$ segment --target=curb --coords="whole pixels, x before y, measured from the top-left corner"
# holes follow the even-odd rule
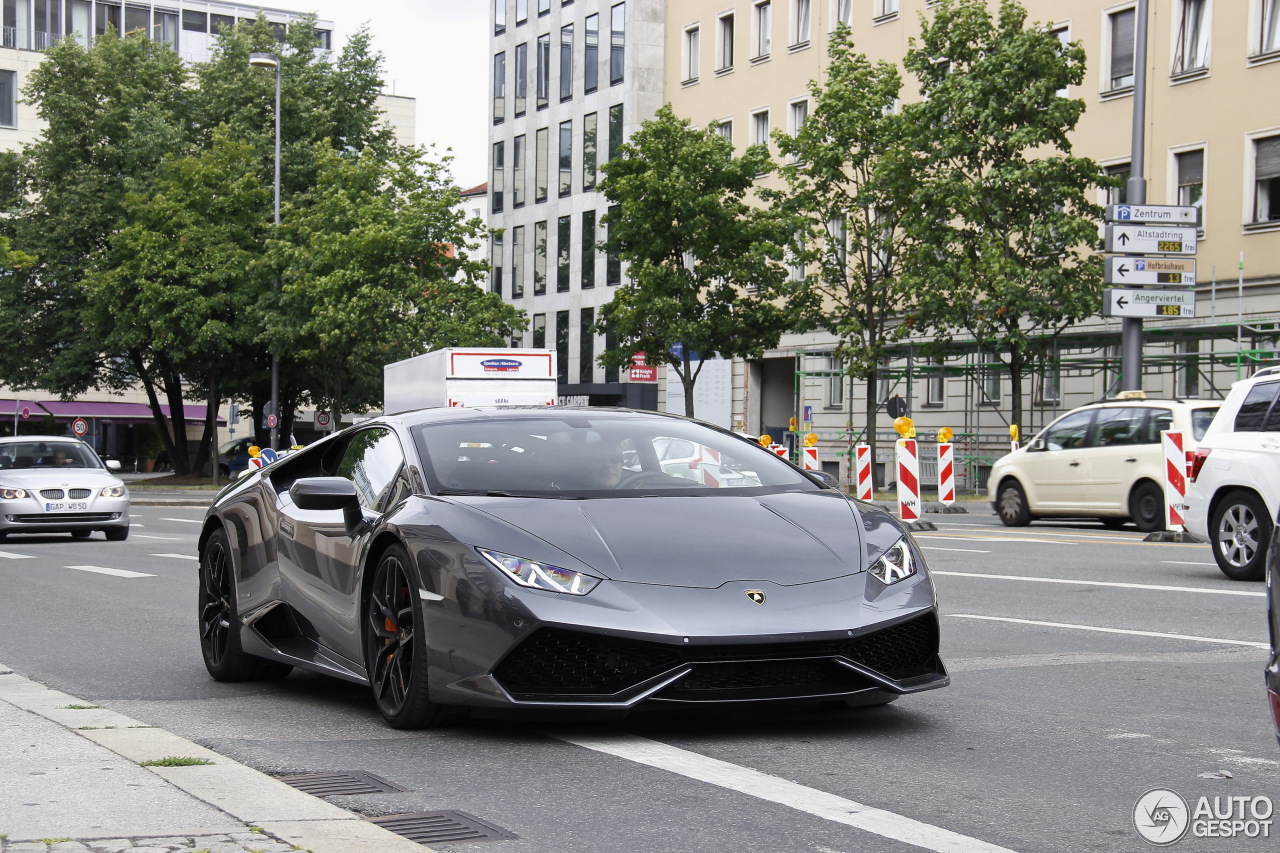
[[[317,853],[434,853],[433,849],[386,830],[348,811],[165,730],[153,727],[103,707],[71,710],[67,705],[90,705],[74,696],[41,685],[0,664],[0,700],[53,722],[133,763],[179,756],[210,760],[208,765],[169,767],[145,767],[168,783],[246,825],[257,827],[286,843]]]

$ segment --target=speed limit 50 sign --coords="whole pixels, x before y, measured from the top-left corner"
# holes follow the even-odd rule
[[[75,436],[82,437],[88,433],[89,429],[89,423],[83,418],[76,418],[72,423],[72,430]]]

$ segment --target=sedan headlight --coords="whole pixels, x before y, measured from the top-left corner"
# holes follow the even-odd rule
[[[476,550],[495,566],[521,585],[531,588],[584,596],[600,583],[600,578],[561,568],[548,564],[485,549]]]
[[[0,498],[7,499],[20,499],[28,497],[28,492],[19,488],[0,488]]]
[[[869,568],[870,573],[885,584],[889,585],[915,575],[917,571],[916,564],[910,548],[904,536],[881,555]]]
[[[127,488],[123,485],[112,486],[104,487],[101,492],[101,497],[114,498],[123,497],[127,495]]]

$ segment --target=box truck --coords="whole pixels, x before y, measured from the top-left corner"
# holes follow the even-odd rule
[[[438,350],[384,366],[384,412],[391,414],[427,407],[470,406],[506,406],[555,405],[557,393],[557,368],[555,351],[542,349],[452,347]]]

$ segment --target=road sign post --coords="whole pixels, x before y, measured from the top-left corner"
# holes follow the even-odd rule
[[[1195,295],[1193,291],[1182,291],[1108,288],[1104,291],[1103,316],[1118,317],[1195,317]]]
[[[1140,204],[1113,204],[1106,207],[1106,218],[1108,222],[1182,225],[1198,226],[1200,209],[1194,206],[1150,205]]]

